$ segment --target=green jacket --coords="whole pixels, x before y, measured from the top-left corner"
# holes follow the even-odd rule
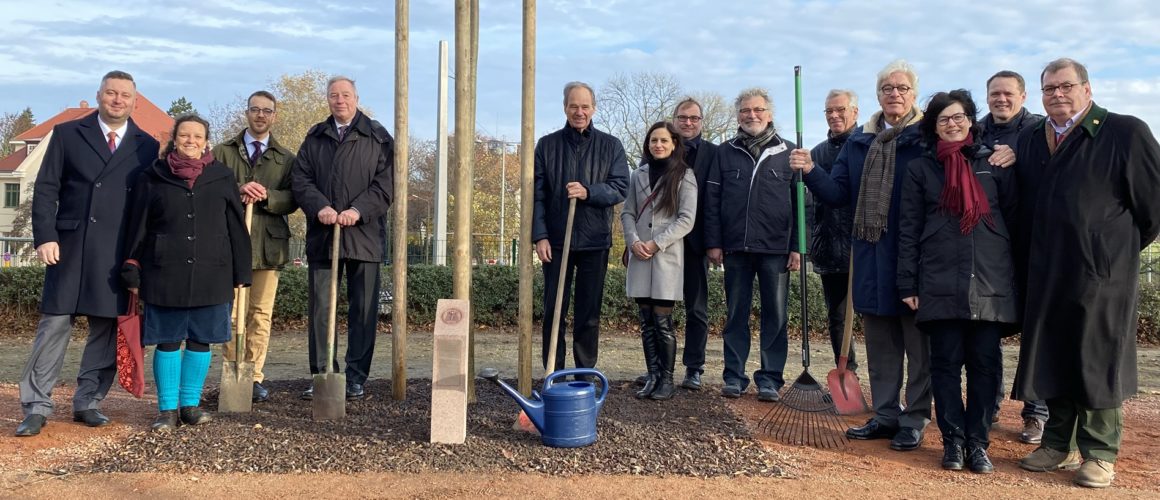
[[[251,167],[244,142],[245,129],[235,137],[214,147],[212,152],[215,159],[233,170],[238,187],[253,180],[267,188],[268,198],[255,204],[251,229],[252,259],[253,269],[279,269],[289,261],[289,246],[290,230],[286,216],[298,209],[291,192],[291,174],[295,159],[295,155],[282,146],[271,136],[266,149],[259,160],[257,167]]]

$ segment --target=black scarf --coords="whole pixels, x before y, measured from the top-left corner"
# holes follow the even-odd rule
[[[772,140],[776,133],[776,131],[771,121],[761,133],[755,136],[749,134],[743,129],[739,127],[737,137],[755,160],[759,158],[762,150]]]

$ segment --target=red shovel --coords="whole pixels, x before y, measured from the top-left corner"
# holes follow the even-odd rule
[[[870,410],[861,388],[860,383],[855,373],[847,369],[848,359],[852,341],[853,319],[852,291],[853,271],[853,259],[851,254],[849,273],[848,290],[846,301],[843,340],[837,367],[829,372],[827,376],[827,383],[835,407],[839,415],[855,415],[864,413]]]

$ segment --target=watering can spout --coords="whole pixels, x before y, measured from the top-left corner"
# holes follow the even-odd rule
[[[539,398],[537,393],[533,390],[533,399],[531,400],[525,398],[515,389],[500,379],[498,370],[494,368],[486,368],[479,373],[480,377],[495,383],[501,388],[519,404],[533,424],[540,433],[544,433],[544,404]]]

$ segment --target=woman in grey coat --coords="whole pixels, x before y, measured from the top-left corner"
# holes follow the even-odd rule
[[[648,373],[644,387],[636,393],[637,398],[669,399],[674,395],[673,375],[677,345],[672,318],[672,311],[676,301],[682,299],[684,258],[683,239],[693,228],[697,202],[697,188],[694,173],[684,162],[683,141],[675,127],[670,122],[657,122],[648,129],[642,157],[645,163],[631,175],[627,197],[620,215],[629,256],[626,280],[626,292],[639,306],[642,341]]]

